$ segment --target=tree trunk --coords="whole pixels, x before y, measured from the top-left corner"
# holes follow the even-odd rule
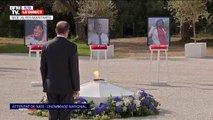
[[[193,24],[193,36],[196,38],[195,25],[194,21]]]
[[[120,30],[119,29],[120,33],[119,37],[124,37],[123,32],[123,21],[121,21]]]
[[[134,21],[132,25],[133,29],[133,35],[131,36],[135,36],[135,24]]]
[[[180,25],[180,29],[179,34],[182,35],[181,30],[182,32],[182,22]]]
[[[190,39],[190,29],[189,31],[190,26],[188,22],[184,22],[181,26],[180,29],[181,27],[180,31],[181,29],[181,40],[184,41],[189,41]]]
[[[81,23],[79,23],[78,19],[75,19],[75,26],[76,32],[78,36],[80,41],[88,42],[87,41],[85,33],[85,26]]]
[[[195,26],[195,22],[193,22],[193,31],[194,41],[196,44],[196,37]]]

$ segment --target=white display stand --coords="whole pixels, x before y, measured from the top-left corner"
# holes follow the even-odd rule
[[[96,52],[97,54],[97,58],[98,70],[100,74],[100,52],[103,52],[104,54],[104,58],[106,62],[107,65],[106,70],[107,68],[106,73],[107,71],[106,75],[108,78],[107,72],[108,74],[108,67],[107,56],[108,46],[106,45],[90,45],[90,64],[92,59],[93,61],[93,53]]]
[[[207,46],[206,48],[206,43],[202,42],[203,43],[189,43],[185,44],[185,57],[188,58],[201,58],[207,56],[207,50],[206,52]]]
[[[104,47],[103,49],[101,47],[100,48],[98,48],[98,45],[90,45],[90,60],[92,60],[94,55],[93,55],[95,51],[97,53],[97,60],[100,60],[100,52],[103,52],[104,53],[104,58],[106,60],[107,59],[108,46],[106,46],[106,48]],[[95,47],[94,46],[95,46]],[[97,47],[96,46],[97,46]],[[94,48],[93,48],[94,47]]]
[[[168,68],[168,54],[167,56],[168,46],[166,45],[150,45],[149,50],[150,48],[151,53],[150,58],[149,75],[149,79],[152,85],[167,85],[167,81],[161,81],[159,80],[160,66],[160,52],[164,52],[165,54],[166,66],[166,70],[168,79],[169,79]],[[157,51],[155,52],[157,52],[157,65],[156,80],[154,81],[152,81],[152,74],[153,76],[152,69],[153,53],[153,52]]]
[[[113,58],[114,56],[114,45],[111,45],[107,46],[107,58]],[[105,52],[104,51],[100,51],[99,54],[99,58],[101,59],[105,59]],[[98,55],[98,52],[97,51],[93,51],[92,56],[93,59],[97,59]]]
[[[37,82],[31,82],[31,86],[40,86],[41,85],[41,81],[40,77],[41,79],[40,75],[41,77],[40,72],[40,68],[39,70],[40,66],[40,55],[42,51],[42,47],[44,46],[38,45],[34,45],[30,46],[27,47],[29,47],[28,66],[27,79],[29,79],[29,73],[31,64],[30,66],[31,57],[33,56],[31,56],[34,51],[36,54],[36,66],[37,78]]]

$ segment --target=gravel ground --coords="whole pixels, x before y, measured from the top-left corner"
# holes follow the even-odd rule
[[[164,86],[155,86],[150,84],[148,73],[149,63],[149,59],[145,57],[135,58],[137,57],[117,59],[110,59],[107,61],[101,61],[101,65],[104,69],[100,69],[102,77],[109,82],[119,85],[133,91],[140,89],[145,89],[149,93],[155,96],[157,100],[161,103],[160,107],[161,111],[159,115],[153,116],[132,118],[128,118],[129,120],[133,119],[138,120],[142,119],[167,120],[213,120],[213,103],[212,105],[213,97],[213,58],[210,57],[201,59],[188,59],[181,57],[169,57],[169,79],[167,76],[165,66],[165,61],[161,61],[161,67],[160,80],[164,80],[168,82],[168,85]],[[47,120],[47,118],[28,115],[29,111],[17,111],[9,110],[9,103],[37,103],[44,94],[41,87],[31,87],[30,83],[33,81],[42,81],[37,78],[38,73],[36,67],[36,59],[34,58],[28,59],[27,54],[0,54],[0,120]],[[89,62],[89,57],[80,57],[80,68],[81,84],[92,80],[92,72],[97,69],[97,65],[95,61]],[[152,80],[155,80],[155,71],[153,71]],[[156,69],[156,62],[153,62],[153,69]],[[28,65],[31,65],[28,71]],[[106,69],[108,65],[108,70]]]

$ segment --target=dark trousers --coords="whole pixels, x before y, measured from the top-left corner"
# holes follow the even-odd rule
[[[49,105],[50,104],[69,104],[73,103],[73,98],[71,93],[69,94],[59,94],[47,93],[47,97]],[[49,110],[49,120],[70,120],[70,118],[71,110]]]

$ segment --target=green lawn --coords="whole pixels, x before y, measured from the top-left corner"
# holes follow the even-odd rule
[[[26,45],[16,44],[7,44],[9,45],[0,46],[0,53],[27,53],[28,51],[28,47],[24,46]],[[89,47],[85,44],[79,44],[77,43],[78,48],[78,52],[79,56],[89,56],[90,54]]]
[[[78,47],[78,55],[81,56],[89,56],[90,54],[89,46],[87,44],[83,43],[76,43]]]
[[[8,38],[0,37],[0,53],[27,53],[28,51],[28,47],[24,45],[23,38]],[[83,43],[78,43],[78,42],[76,43],[78,47],[78,52],[79,56],[88,56],[90,55],[89,46],[87,44]]]
[[[5,44],[7,45],[0,46],[0,53],[27,53],[28,51],[28,47],[24,46],[26,45],[16,44]]]
[[[22,38],[14,38],[10,37],[12,38],[4,37],[0,37],[0,42],[1,40],[6,41],[19,41],[24,39]]]

